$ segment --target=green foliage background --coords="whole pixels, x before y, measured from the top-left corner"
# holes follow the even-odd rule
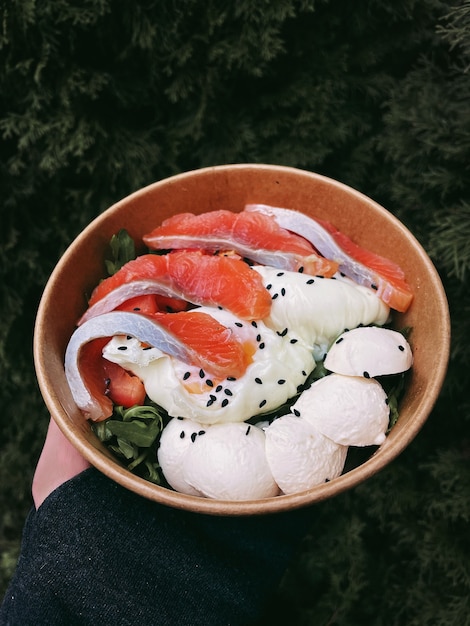
[[[30,482],[49,420],[35,381],[31,348],[33,322],[40,295],[54,264],[81,228],[113,202],[144,185],[177,172],[208,165],[236,162],[263,162],[296,166],[332,176],[375,198],[405,222],[427,249],[442,277],[449,298],[453,329],[452,354],[445,388],[426,426],[408,449],[384,471],[356,489],[317,506],[310,533],[276,593],[267,623],[357,626],[470,625],[470,518],[469,357],[470,295],[467,289],[470,255],[470,3],[433,0],[362,1],[336,0],[227,0],[135,0],[18,0],[1,4],[0,38],[0,370],[2,410],[0,416],[0,594],[4,590],[15,564],[24,519],[31,504]]]

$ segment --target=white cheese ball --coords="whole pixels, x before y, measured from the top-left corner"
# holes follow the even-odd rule
[[[195,489],[208,498],[240,501],[273,497],[279,494],[279,489],[273,477],[266,458],[264,432],[255,426],[244,423],[213,424],[203,435],[198,435],[186,451],[183,460],[183,472],[184,480]]]
[[[394,330],[377,327],[361,327],[342,333],[331,347],[324,362],[325,368],[330,371],[341,374],[353,376],[366,376],[371,377],[394,374],[406,371],[411,367],[413,359],[410,346],[402,334]]]
[[[307,420],[291,415],[286,415],[277,419],[265,430],[266,442],[266,454],[268,462],[275,480],[284,494],[291,494],[298,493],[335,478],[341,474],[345,463],[348,447],[337,444],[320,433]]]
[[[365,325],[374,324],[382,325],[389,319],[390,309],[373,291],[339,275],[332,278],[323,278],[297,272],[279,270],[268,266],[253,266],[262,277],[265,285],[273,297],[271,312],[265,323],[276,330],[281,331],[287,328],[292,337],[302,338],[312,349],[316,360],[321,360],[332,342],[347,328],[354,328],[361,324]]]
[[[389,421],[389,407],[387,401],[387,396],[381,385],[376,380],[360,377],[346,376],[339,374],[331,374],[314,382],[310,388],[304,391],[290,410],[295,414],[310,422],[318,431],[338,444],[349,446],[357,446],[380,445],[385,439]]]
[[[197,435],[204,428],[201,424],[192,420],[180,418],[173,418],[165,427],[162,432],[157,453],[157,458],[165,478],[171,487],[177,491],[189,495],[201,496],[200,492],[187,483],[183,474],[183,460],[187,450]]]

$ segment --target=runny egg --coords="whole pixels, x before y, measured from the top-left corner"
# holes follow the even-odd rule
[[[119,364],[142,379],[148,396],[156,403],[161,406],[173,417],[183,416],[205,424],[224,422],[241,422],[261,413],[275,409],[296,394],[316,365],[311,349],[302,339],[293,338],[289,332],[279,332],[266,326],[263,321],[251,322],[241,321],[229,312],[207,307],[199,307],[201,311],[208,312],[231,330],[251,352],[251,362],[243,376],[237,379],[229,378],[218,380],[208,375],[200,367],[187,364],[156,349],[142,346],[137,339],[125,336],[114,337],[106,346],[103,353],[105,358]]]

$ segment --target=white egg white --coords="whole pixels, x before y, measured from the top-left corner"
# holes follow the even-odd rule
[[[231,329],[240,340],[253,346],[252,361],[243,376],[235,380],[231,379],[217,380],[197,366],[187,364],[156,349],[146,349],[134,338],[123,336],[115,337],[106,345],[103,354],[107,359],[119,364],[142,379],[148,396],[167,411],[170,416],[189,418],[205,424],[224,422],[242,422],[253,416],[275,409],[297,393],[298,387],[302,385],[315,366],[315,361],[311,350],[302,339],[292,341],[290,334],[279,333],[260,322],[243,322],[229,312],[209,307],[201,307],[197,310],[206,312]]]
[[[262,277],[265,285],[273,298],[270,316],[264,320],[267,326],[279,331],[287,328],[290,335],[306,342],[311,348],[317,361],[322,359],[332,342],[346,329],[351,329],[361,325],[377,324],[382,325],[386,323],[390,314],[390,309],[372,290],[358,285],[339,274],[332,278],[324,278],[297,272],[279,270],[268,266],[255,266],[254,268]]]

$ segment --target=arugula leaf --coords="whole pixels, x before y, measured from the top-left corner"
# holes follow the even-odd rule
[[[147,448],[151,446],[160,432],[160,425],[157,420],[153,420],[148,424],[136,419],[126,422],[122,421],[110,420],[107,422],[107,426],[111,433],[118,438],[135,445],[139,447],[143,447]]]
[[[97,437],[126,465],[127,469],[156,484],[160,484],[162,477],[157,458],[157,450],[161,433],[164,425],[169,419],[165,411],[160,407],[150,401],[145,405],[126,408],[119,406],[115,406],[112,416],[105,421],[93,424],[92,428]]]

